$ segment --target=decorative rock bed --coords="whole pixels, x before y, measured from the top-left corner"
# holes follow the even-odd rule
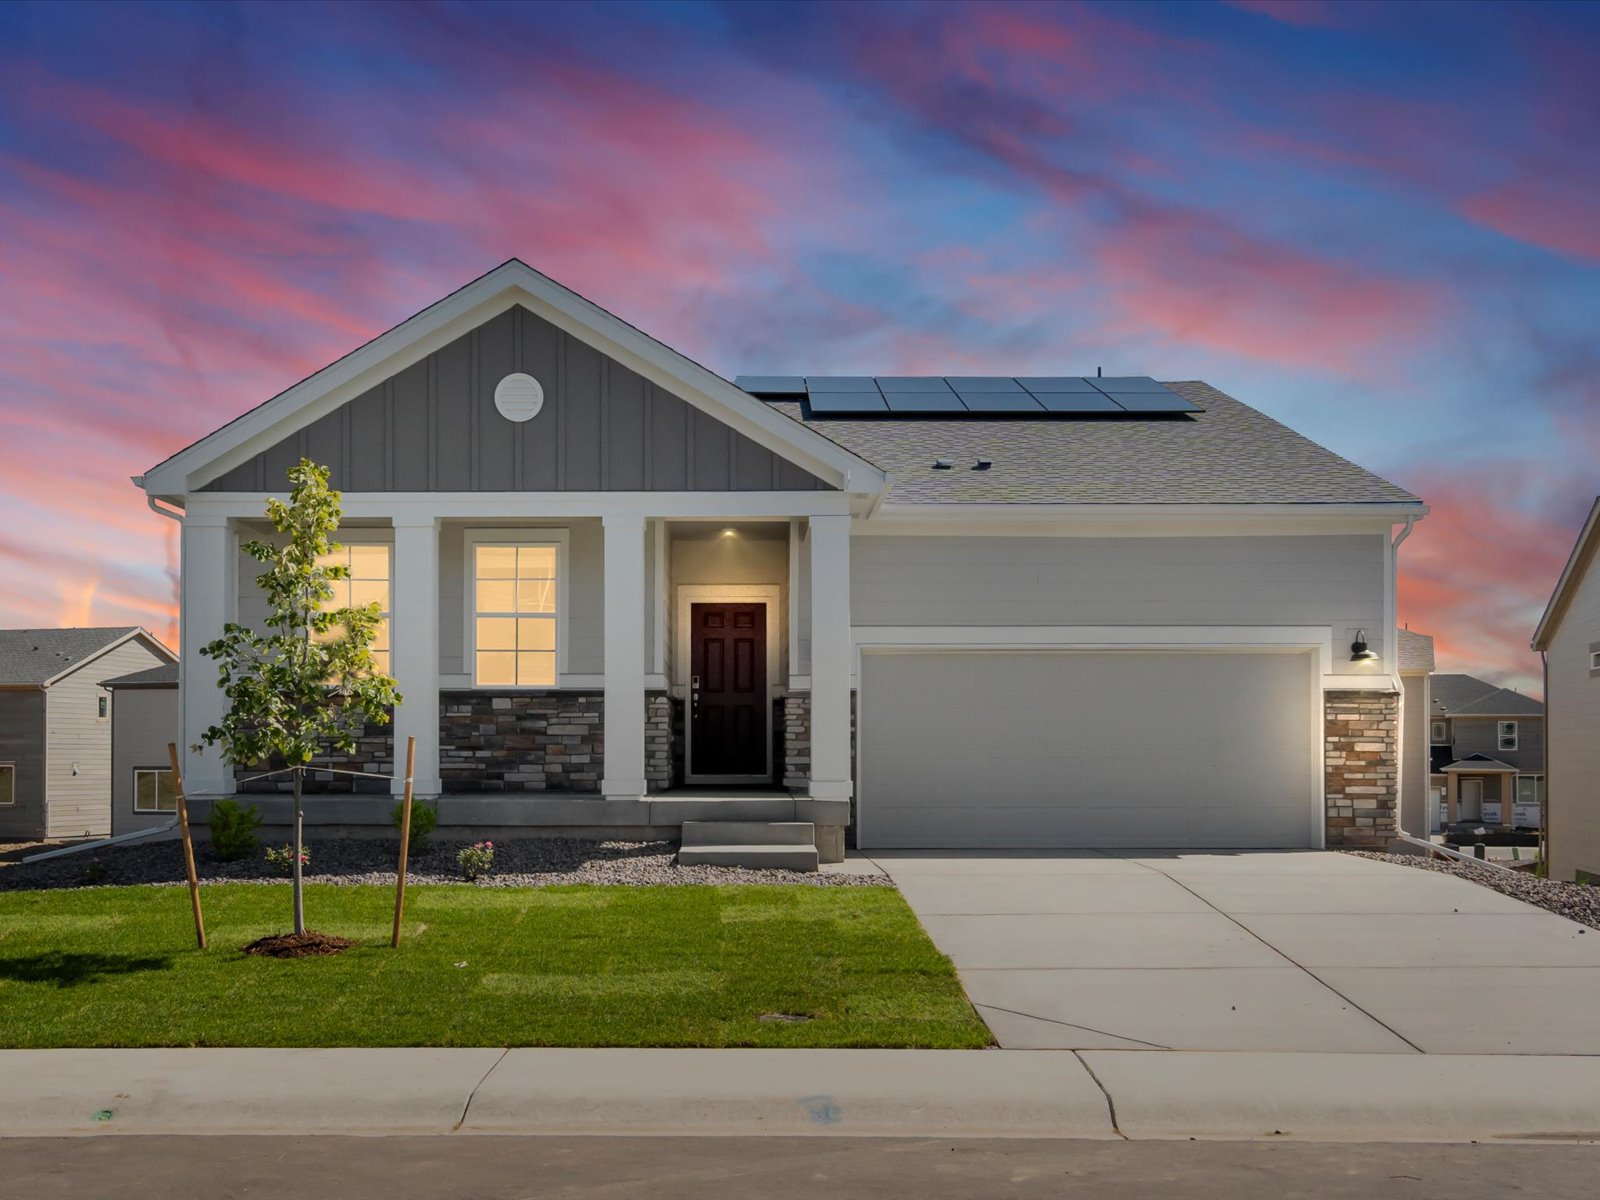
[[[1530,873],[1497,870],[1455,860],[1440,859],[1422,855],[1395,854],[1367,851],[1349,851],[1355,856],[1454,875],[1590,927],[1600,929],[1600,886],[1542,879]]]
[[[677,866],[674,843],[602,841],[552,838],[496,840],[493,874],[469,884],[456,865],[456,852],[471,843],[433,839],[425,852],[412,852],[407,883],[499,887],[599,884],[632,886],[714,884],[790,884],[814,886],[889,885],[884,874],[811,873],[704,866]],[[180,842],[172,841],[116,846],[33,864],[0,867],[0,891],[136,884],[175,885],[186,881]],[[330,838],[306,841],[311,858],[304,878],[311,883],[394,885],[398,845],[393,838]],[[206,842],[195,845],[201,883],[280,883],[285,879],[266,865],[262,852],[237,862],[216,861]]]

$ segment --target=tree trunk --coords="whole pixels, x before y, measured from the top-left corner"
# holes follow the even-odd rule
[[[303,767],[295,766],[293,774],[293,851],[292,864],[294,933],[298,935],[305,932],[302,873],[302,826],[303,822],[302,793]]]

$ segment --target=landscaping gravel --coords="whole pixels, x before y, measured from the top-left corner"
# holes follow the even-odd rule
[[[1349,851],[1355,856],[1454,875],[1596,929],[1600,929],[1600,886],[1543,879],[1529,872],[1497,870],[1463,862],[1421,855],[1393,854],[1368,851]]]
[[[793,884],[815,886],[889,885],[886,874],[812,872],[677,865],[675,843],[603,841],[551,838],[496,839],[493,874],[470,884],[456,866],[456,853],[470,842],[433,839],[425,852],[412,851],[407,883],[497,887],[600,884],[632,886],[714,884]],[[136,884],[184,884],[186,879],[181,842],[167,841],[116,846],[32,864],[0,867],[0,891]],[[394,885],[398,845],[393,838],[330,838],[306,843],[311,856],[304,878],[313,883]],[[214,860],[207,842],[196,843],[197,865],[202,883],[268,883],[284,881],[268,867],[261,852],[233,863]]]

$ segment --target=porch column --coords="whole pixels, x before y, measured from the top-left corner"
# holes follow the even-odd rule
[[[849,539],[851,518],[847,515],[824,515],[810,517],[811,727],[810,796],[821,799],[843,799],[852,795],[851,750],[851,643]]]
[[[391,604],[391,670],[403,699],[393,712],[394,768],[393,795],[403,795],[406,739],[416,737],[414,792],[420,795],[438,795],[442,790],[439,768],[440,755],[439,660],[439,532],[437,517],[408,515],[394,517],[394,557]]]
[[[646,793],[645,754],[645,607],[648,600],[645,577],[645,522],[641,515],[608,515],[604,517],[604,772],[600,789],[605,798],[637,800]]]
[[[193,796],[227,795],[234,793],[233,773],[215,746],[198,751],[192,749],[206,729],[221,722],[228,709],[228,698],[217,685],[218,663],[200,654],[200,648],[221,636],[224,624],[237,619],[237,538],[226,517],[185,515],[181,531],[180,660],[181,728],[178,732],[186,791]]]

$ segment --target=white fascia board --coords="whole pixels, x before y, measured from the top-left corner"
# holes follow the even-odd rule
[[[341,504],[344,518],[401,520],[428,517],[443,519],[516,520],[619,516],[718,521],[781,519],[802,516],[849,515],[853,499],[846,492],[730,492],[343,492]],[[261,518],[268,498],[287,499],[287,493],[196,493],[189,497],[185,520],[191,522]]]
[[[853,535],[943,535],[978,534],[1000,536],[1224,536],[1246,534],[1339,534],[1385,532],[1402,521],[1419,519],[1429,511],[1423,504],[1283,504],[1279,505],[1121,504],[911,504],[887,500],[853,529]]]
[[[130,641],[142,638],[148,647],[156,654],[165,658],[168,663],[178,662],[178,656],[147,631],[142,628],[137,628],[106,644],[83,659],[37,685],[30,685],[45,689],[89,666],[100,658]]]
[[[1585,558],[1592,560],[1589,551],[1600,543],[1600,497],[1593,505],[1531,640],[1531,649],[1542,652],[1548,649],[1565,608],[1567,599],[1586,569],[1593,569],[1584,563]]]
[[[850,493],[877,494],[887,485],[883,471],[788,417],[519,261],[512,260],[447,297],[146,472],[141,483],[148,496],[180,499],[290,434],[306,426],[518,303],[771,451]]]

